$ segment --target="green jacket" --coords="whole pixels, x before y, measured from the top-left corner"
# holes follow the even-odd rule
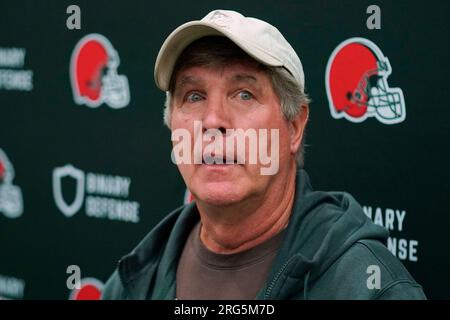
[[[257,295],[256,299],[426,299],[421,287],[415,281],[397,258],[390,253],[383,243],[388,238],[388,231],[372,222],[364,213],[361,207],[352,196],[346,193],[313,191],[307,173],[303,170],[299,170],[296,179],[296,192],[292,215],[283,240],[269,276],[264,286]],[[121,259],[116,270],[107,282],[102,295],[102,299],[175,299],[176,289],[176,273],[178,261],[189,233],[199,219],[195,202],[174,210],[151,231],[132,252]],[[374,279],[374,272],[369,265],[379,269],[379,287]]]

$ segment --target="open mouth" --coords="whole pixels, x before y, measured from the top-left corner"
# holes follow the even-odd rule
[[[209,165],[231,165],[238,164],[238,162],[236,158],[230,159],[228,159],[224,156],[220,156],[222,155],[216,156],[204,155],[202,159],[202,164]]]

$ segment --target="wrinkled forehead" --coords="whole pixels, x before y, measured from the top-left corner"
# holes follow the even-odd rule
[[[231,68],[241,67],[248,70],[252,69],[254,72],[268,70],[267,67],[258,62],[227,38],[220,36],[210,36],[196,40],[187,47],[178,58],[172,73],[170,82],[169,91],[173,92],[180,75],[187,70],[194,68],[204,68],[204,70],[222,72],[227,71]]]
[[[269,79],[268,74],[258,66],[252,63],[245,61],[234,61],[229,64],[225,65],[191,66],[179,70],[175,77],[173,90],[177,90],[187,86],[192,86],[204,84],[212,75],[222,80],[226,84],[246,84],[258,87],[269,83]]]

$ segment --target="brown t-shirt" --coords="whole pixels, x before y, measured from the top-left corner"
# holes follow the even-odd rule
[[[190,234],[184,248],[179,261],[176,278],[176,299],[234,299],[238,300],[245,299],[255,299],[257,294],[265,283],[269,274],[272,264],[282,240],[283,232],[281,232],[265,242],[255,247],[245,251],[233,254],[218,254],[211,251],[203,244],[200,238],[200,222],[193,229]]]

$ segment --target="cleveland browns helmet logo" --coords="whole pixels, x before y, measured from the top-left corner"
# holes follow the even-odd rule
[[[127,106],[130,100],[128,80],[126,76],[117,74],[117,69],[120,63],[119,55],[107,38],[99,34],[90,34],[83,37],[77,44],[72,54],[70,65],[70,76],[75,103],[94,108],[100,106],[103,102],[114,109],[119,109]]]
[[[405,120],[406,115],[404,97],[401,88],[389,88],[387,80],[392,71],[388,58],[384,56],[380,49],[372,41],[362,38],[351,38],[338,45],[329,58],[326,70],[326,89],[331,115],[336,119],[344,118],[352,122],[360,123],[369,117],[373,117],[385,124],[396,124]]]

